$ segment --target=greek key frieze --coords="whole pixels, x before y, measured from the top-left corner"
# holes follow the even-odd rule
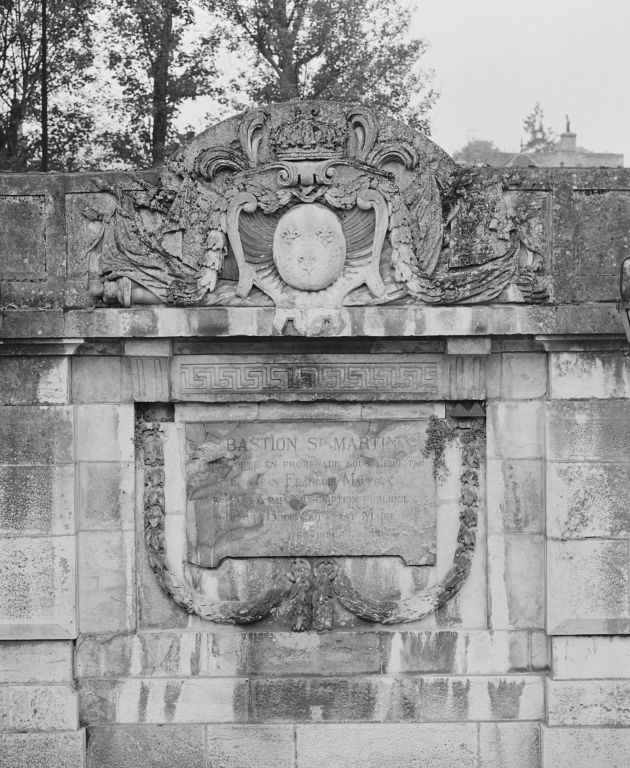
[[[326,362],[295,363],[237,362],[181,362],[179,366],[179,391],[181,395],[191,395],[207,393],[260,393],[293,391],[306,393],[311,392],[357,393],[368,391],[431,395],[439,395],[440,365],[436,360],[399,363],[391,362],[330,363]]]

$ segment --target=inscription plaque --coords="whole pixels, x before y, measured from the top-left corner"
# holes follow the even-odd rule
[[[226,557],[391,555],[402,557],[407,565],[426,565],[435,563],[435,486],[431,460],[424,455],[428,422],[423,420],[396,421],[374,420],[366,421],[293,421],[266,423],[186,423],[186,459],[188,560],[197,565],[214,568]]]

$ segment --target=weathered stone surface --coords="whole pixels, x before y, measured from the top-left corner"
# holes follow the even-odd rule
[[[73,459],[72,447],[73,443],[73,409],[68,406],[0,406],[0,464],[58,464],[71,463]]]
[[[68,370],[69,366],[67,358],[45,357],[20,358],[0,357],[0,405],[45,404],[63,404],[68,402],[69,384]]]
[[[336,633],[248,632],[238,633],[153,632],[136,635],[82,635],[77,642],[75,663],[77,677],[172,677],[309,675],[320,676],[345,674],[350,670],[355,674],[373,674],[383,671],[388,675],[433,673],[481,675],[523,671],[546,666],[548,657],[540,651],[533,658],[530,647],[530,632],[504,632],[428,630],[392,632],[359,631]]]
[[[0,689],[0,731],[40,731],[73,730],[77,728],[77,696],[72,686],[68,685],[2,685]]]
[[[445,328],[455,335],[476,335],[481,326],[487,335],[505,336],[522,335],[554,334],[559,335],[595,334],[618,335],[620,331],[619,313],[612,303],[603,304],[540,306],[500,305],[460,307],[403,306],[399,307],[347,307],[349,334],[356,337],[443,337]],[[219,338],[230,336],[261,337],[274,335],[274,309],[270,307],[228,307],[194,308],[155,306],[113,309],[109,307],[67,311],[50,310],[45,313],[38,310],[6,310],[0,330],[0,337],[8,339],[73,337],[130,339],[143,336]]]
[[[547,633],[552,634],[587,634],[591,631],[615,633],[615,624],[606,629],[606,622],[617,619],[629,619],[629,584],[628,539],[612,540],[590,540],[563,541],[549,540],[547,544]],[[595,621],[600,622],[600,629],[596,630]]]
[[[617,298],[619,269],[623,258],[629,254],[627,236],[630,217],[630,196],[626,190],[620,191],[615,189],[597,190],[596,194],[590,194],[590,183],[585,190],[575,190],[572,201],[572,259],[571,280],[566,280],[561,293],[570,301],[613,301]]]
[[[538,676],[513,676],[499,677],[425,677],[422,681],[422,719],[430,721],[459,721],[474,720],[479,721],[534,720],[542,718],[544,711],[544,691],[543,678]]]
[[[298,725],[297,730],[297,768],[320,768],[325,765],[331,768],[411,768],[417,766],[430,766],[434,768],[477,768],[477,726],[473,724],[405,724],[369,725],[349,724],[329,725]]]
[[[188,768],[206,768],[205,729],[201,726],[164,726],[140,725],[141,726],[91,727],[88,731],[87,768],[156,768],[173,768],[173,766],[184,766]]]
[[[493,534],[488,537],[489,602],[489,614],[490,626],[494,629],[537,629],[544,627],[544,584],[545,544],[544,537],[539,535]]]
[[[540,768],[540,724],[531,722],[522,723],[481,723],[479,734],[479,768]]]
[[[488,459],[486,472],[488,527],[490,533],[543,533],[544,529],[545,503],[543,461],[534,459],[514,460]]]
[[[630,636],[616,636],[608,637],[552,637],[552,670],[554,679],[590,679],[613,678],[630,678]]]
[[[617,353],[581,353],[572,352],[550,354],[550,375],[551,397],[555,399],[595,399],[626,398],[630,397],[630,362],[628,358]]]
[[[106,461],[131,462],[134,458],[134,413],[132,405],[94,404],[76,406],[76,418],[77,422],[76,437],[77,442],[76,447],[77,456],[83,461]]]
[[[393,722],[416,721],[421,719],[421,697],[422,679],[409,677],[396,678],[380,676],[321,678],[296,677],[278,678],[252,678],[250,682],[248,708],[237,718],[261,722]]]
[[[507,399],[531,399],[544,397],[547,391],[547,362],[546,355],[542,353],[507,353],[502,356],[502,368],[501,389],[503,397]]]
[[[436,673],[458,675],[488,675],[527,670],[530,666],[529,649],[529,633],[521,632],[459,631],[443,629],[436,631],[399,631],[380,634],[383,651],[383,671],[387,674],[425,674]]]
[[[543,457],[543,417],[542,404],[535,401],[512,401],[512,402],[489,403],[487,410],[488,457],[511,459],[530,459]]]
[[[628,441],[628,426],[630,422],[630,401],[626,400],[593,402],[553,401],[547,403],[546,415],[547,423],[547,460],[564,460],[583,461],[588,460],[617,461],[630,461],[630,441]]]
[[[222,766],[222,768],[255,768],[259,766],[274,766],[274,768],[295,768],[295,757],[296,749],[294,728],[290,726],[274,725],[214,725],[207,726],[207,753],[210,766]]]
[[[608,768],[627,768],[630,751],[630,728],[549,728],[542,726],[542,750],[543,766],[553,766],[553,768],[575,768],[579,766],[596,766],[603,763]]]
[[[0,683],[35,683],[72,682],[73,678],[72,651],[72,643],[68,641],[16,641],[16,642],[0,642]]]
[[[79,685],[79,701],[81,722],[87,725],[102,725],[116,723],[189,724],[238,721],[247,719],[248,681],[243,679],[219,678],[192,679],[171,678],[167,679],[86,680]]]
[[[13,734],[5,733],[0,734],[0,768],[85,768],[85,730],[51,733],[17,733]]]
[[[74,511],[74,466],[70,464],[57,466],[0,466],[0,534],[5,535],[60,535],[73,533],[75,528]]]
[[[9,196],[1,195],[0,200],[0,219],[2,223],[0,230],[0,251],[3,255],[2,274],[3,278],[22,279],[32,280],[46,278],[46,254],[44,212],[45,199],[43,195],[24,195],[14,194]]]
[[[247,653],[242,650],[259,634],[206,633],[161,631],[141,634],[91,635],[80,635],[76,645],[75,667],[77,678],[130,677],[181,677],[234,676],[248,673],[248,666],[241,658]]]
[[[122,358],[108,355],[103,357],[95,356],[74,357],[72,361],[72,399],[74,403],[117,403],[131,400],[131,387],[127,376],[123,376]]]
[[[97,463],[79,462],[77,466],[79,479],[79,526],[81,530],[108,530],[129,529],[133,528],[134,510],[135,472],[132,463],[109,462]]]
[[[547,680],[547,691],[548,723],[551,726],[630,726],[630,710],[628,703],[630,696],[630,680],[576,681]]]
[[[188,559],[197,565],[216,567],[224,557],[383,555],[400,555],[408,565],[435,563],[435,483],[431,460],[424,455],[429,421],[379,421],[363,422],[279,422],[271,424],[186,424],[187,455],[186,462],[189,520]]]
[[[0,638],[6,639],[69,638],[74,637],[76,630],[75,607],[75,536],[58,536],[50,538],[10,538],[3,541],[0,550],[0,583],[1,607]]]
[[[129,631],[135,629],[135,603],[134,536],[133,531],[118,530],[120,531],[81,531],[78,537],[79,561],[79,625],[81,633],[100,632]]]
[[[547,462],[547,529],[549,537],[570,539],[600,537],[616,537],[630,535],[630,464],[609,462]]]

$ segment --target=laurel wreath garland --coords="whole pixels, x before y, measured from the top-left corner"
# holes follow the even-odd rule
[[[480,500],[479,479],[482,449],[486,431],[481,427],[451,430],[449,438],[459,435],[462,443],[462,461],[459,527],[453,564],[438,584],[402,601],[376,601],[362,594],[353,586],[348,576],[332,558],[294,558],[287,568],[281,567],[271,587],[254,601],[229,601],[209,602],[204,594],[184,581],[169,568],[165,540],[165,518],[163,429],[159,422],[141,421],[137,424],[141,461],[144,471],[144,536],[149,564],[160,586],[179,605],[189,612],[216,623],[248,624],[262,620],[288,600],[291,629],[295,631],[316,630],[321,631],[333,628],[335,598],[350,612],[365,621],[386,624],[406,623],[419,620],[440,608],[460,591],[470,571],[475,545]]]

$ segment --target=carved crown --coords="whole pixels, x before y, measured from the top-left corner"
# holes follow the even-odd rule
[[[347,124],[327,120],[321,117],[319,107],[305,107],[297,106],[294,111],[293,118],[274,129],[271,134],[270,141],[273,150],[277,158],[290,160],[311,159],[326,159],[344,156],[347,138]]]

